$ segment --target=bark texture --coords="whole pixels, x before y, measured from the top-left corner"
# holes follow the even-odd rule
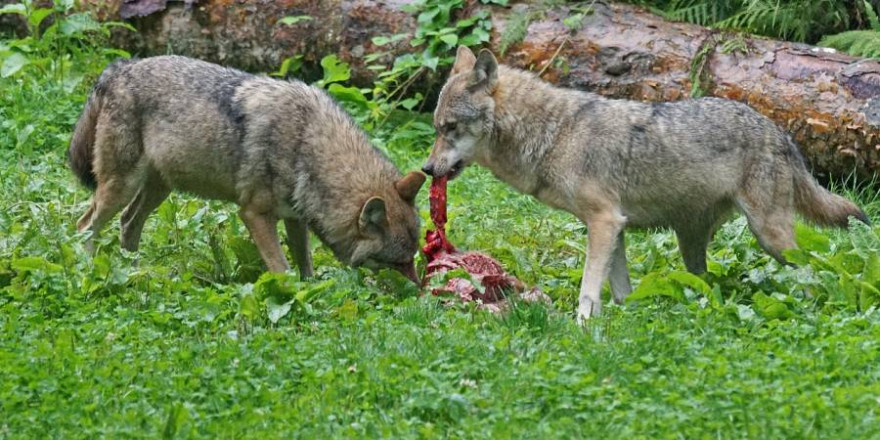
[[[595,14],[586,18],[583,28],[571,34],[561,21],[565,16],[565,11],[552,11],[545,19],[531,24],[525,40],[505,55],[505,62],[522,67],[542,68],[565,40],[557,58],[565,57],[565,68],[549,67],[543,77],[563,86],[590,90],[606,96],[653,101],[668,101],[688,97],[691,90],[692,63],[700,64],[707,94],[745,102],[773,120],[792,134],[817,172],[845,176],[854,172],[863,179],[871,178],[880,168],[880,63],[848,56],[808,45],[726,34],[698,26],[682,23],[673,23],[637,8],[623,5],[598,6]],[[735,38],[744,50],[725,51],[725,43]],[[498,20],[498,27],[503,29],[503,23]]]
[[[655,101],[677,100],[690,96],[692,65],[696,62],[705,94],[744,101],[792,133],[816,172],[844,176],[854,172],[861,178],[869,178],[880,169],[880,64],[805,45],[724,33],[691,24],[670,22],[635,6],[597,2],[580,29],[573,31],[561,22],[572,13],[565,6],[541,11],[530,24],[523,41],[510,47],[500,58],[504,63],[541,72],[543,78],[562,86],[588,90],[610,97]],[[119,32],[116,43],[141,56],[178,53],[254,71],[274,71],[287,56],[303,55],[305,76],[318,74],[320,57],[333,52],[352,66],[352,81],[365,86],[375,79],[376,71],[365,68],[364,54],[387,52],[383,61],[390,64],[396,55],[415,50],[405,40],[389,46],[374,47],[371,37],[414,32],[418,25],[414,16],[400,9],[411,0],[207,0],[195,1],[135,0],[87,0],[107,18],[127,18],[139,29],[139,33]],[[491,47],[497,52],[509,17],[540,6],[518,3],[511,7],[492,7],[493,33]],[[282,17],[308,14],[312,19],[289,25],[278,24]],[[474,1],[469,9],[485,7]]]

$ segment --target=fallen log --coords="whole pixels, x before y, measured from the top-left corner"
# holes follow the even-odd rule
[[[792,134],[817,173],[844,177],[853,173],[861,179],[871,179],[880,168],[880,63],[836,53],[831,50],[806,45],[724,33],[686,23],[673,23],[634,7],[622,5],[596,7],[596,13],[586,18],[583,28],[571,35],[561,22],[566,13],[563,9],[551,11],[544,20],[532,23],[524,40],[506,55],[504,62],[522,67],[543,68],[556,53],[566,61],[562,68],[551,66],[542,77],[563,86],[590,90],[606,96],[653,101],[668,101],[688,97],[693,87],[693,78],[699,77],[704,94],[746,102]],[[503,29],[504,23],[499,19],[498,28]]]
[[[542,77],[559,85],[592,91],[610,97],[657,101],[682,99],[690,95],[696,78],[703,93],[746,102],[792,133],[818,174],[846,176],[852,173],[866,180],[880,170],[880,63],[806,45],[725,33],[690,24],[670,22],[633,5],[596,3],[578,30],[572,30],[562,22],[573,13],[566,5],[541,11],[528,26],[525,38],[502,54],[501,62],[541,72]],[[395,56],[413,50],[406,40],[378,48],[371,41],[371,37],[414,32],[417,24],[414,16],[400,9],[410,1],[335,0],[327,3],[308,0],[267,1],[211,0],[176,2],[157,0],[90,0],[109,18],[126,17],[139,29],[139,33],[119,33],[118,43],[141,56],[175,52],[255,71],[274,71],[287,56],[302,55],[306,75],[315,74],[320,57],[333,52],[352,66],[352,81],[363,86],[372,82],[377,72],[366,68],[363,55],[386,50],[389,65]],[[518,4],[512,8],[491,6],[493,28],[491,46],[497,53],[509,16],[542,7]],[[278,24],[284,16],[310,16],[294,25]],[[488,6],[469,2],[471,10]]]

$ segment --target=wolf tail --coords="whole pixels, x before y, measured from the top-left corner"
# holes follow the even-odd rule
[[[97,91],[93,91],[88,100],[82,113],[77,121],[68,151],[68,161],[70,167],[84,186],[92,190],[96,189],[97,183],[93,165],[95,136],[98,115],[101,109],[102,99]]]
[[[120,69],[135,62],[135,60],[122,59],[109,64],[104,70],[98,79],[76,124],[68,152],[68,164],[84,186],[92,190],[96,189],[97,181],[94,169],[94,149],[97,120],[101,110],[105,93],[109,83],[116,77]]]
[[[838,195],[832,193],[820,185],[811,175],[807,169],[805,162],[793,141],[789,141],[790,146],[794,151],[791,156],[794,185],[794,198],[796,210],[808,220],[820,226],[833,226],[843,228],[849,227],[849,217],[853,217],[870,226],[870,221],[864,211],[852,202]]]

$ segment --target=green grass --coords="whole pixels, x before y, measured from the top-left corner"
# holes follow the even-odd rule
[[[175,194],[149,219],[139,254],[119,250],[116,223],[101,237],[98,258],[90,259],[74,226],[92,195],[78,186],[63,161],[71,130],[84,101],[87,82],[69,93],[53,82],[29,75],[0,80],[0,333],[0,438],[690,438],[880,438],[880,313],[876,309],[878,228],[857,228],[853,234],[800,228],[804,267],[782,268],[759,249],[741,217],[724,225],[710,250],[710,271],[700,283],[680,284],[664,276],[684,269],[671,232],[655,231],[628,233],[630,267],[635,282],[643,281],[638,302],[608,308],[608,313],[582,330],[573,321],[586,237],[584,227],[571,216],[514,193],[483,170],[471,168],[450,186],[451,240],[462,248],[489,251],[526,283],[540,285],[555,301],[553,307],[520,305],[504,318],[462,307],[447,310],[390,271],[377,274],[341,267],[315,239],[317,279],[304,284],[294,276],[260,276],[260,262],[232,206]],[[400,113],[370,134],[402,169],[417,169],[428,153],[433,135],[427,115]],[[869,188],[850,192],[878,221],[877,191]],[[423,220],[428,220],[425,190],[418,200]]]

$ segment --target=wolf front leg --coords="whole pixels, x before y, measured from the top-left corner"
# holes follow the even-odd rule
[[[289,265],[284,255],[278,235],[277,228],[278,219],[272,215],[255,211],[243,206],[239,213],[258,249],[260,254],[270,272],[284,272],[289,270]]]
[[[285,219],[284,221],[287,234],[287,243],[299,269],[301,278],[309,278],[313,276],[313,266],[311,253],[309,247],[309,231],[305,222],[297,219]]]
[[[593,215],[587,222],[588,232],[588,242],[586,263],[584,267],[579,298],[579,303],[577,315],[578,323],[583,324],[592,316],[600,315],[602,309],[601,298],[601,288],[609,272],[611,260],[618,242],[618,237],[624,226],[624,217],[617,212],[611,210]]]

